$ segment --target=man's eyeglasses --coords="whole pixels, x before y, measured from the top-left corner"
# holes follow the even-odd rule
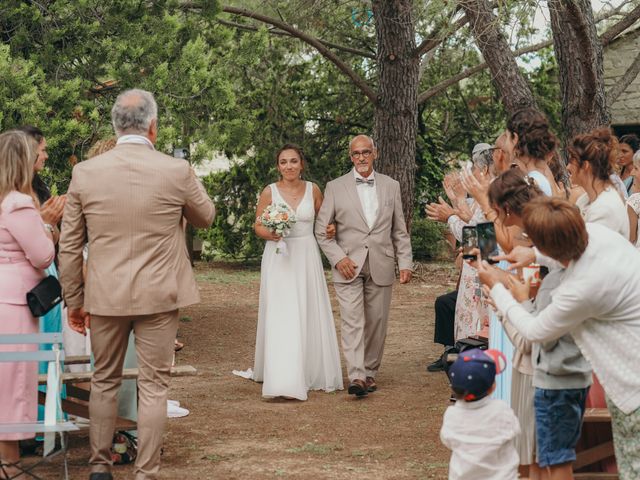
[[[373,151],[371,150],[364,150],[360,151],[354,151],[350,152],[350,156],[355,159],[362,158],[368,159],[373,153]]]

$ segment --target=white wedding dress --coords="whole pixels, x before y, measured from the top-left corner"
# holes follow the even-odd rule
[[[253,379],[263,383],[262,396],[267,397],[283,396],[306,400],[308,390],[334,391],[343,388],[339,349],[330,302],[319,250],[314,235],[314,222],[315,214],[312,183],[306,182],[305,194],[295,213],[297,221],[285,239],[288,256],[276,252],[276,242],[267,240],[262,258],[258,321]],[[276,184],[271,184],[272,202],[287,204],[279,193]]]

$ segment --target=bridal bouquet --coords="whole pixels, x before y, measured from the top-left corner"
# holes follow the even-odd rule
[[[276,253],[278,254],[282,253],[285,257],[288,255],[286,243],[284,242],[284,238],[289,234],[290,230],[296,222],[295,215],[285,203],[276,203],[266,207],[260,218],[261,224],[276,234],[282,237],[277,243]]]

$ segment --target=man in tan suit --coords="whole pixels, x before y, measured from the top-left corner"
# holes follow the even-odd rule
[[[135,480],[158,478],[162,440],[166,419],[168,385],[178,323],[178,308],[199,302],[199,295],[186,249],[182,225],[183,218],[198,228],[210,227],[215,214],[214,205],[187,162],[163,154],[154,149],[157,133],[157,106],[151,93],[140,90],[128,90],[118,97],[111,113],[118,140],[116,148],[74,167],[63,218],[60,252],[61,279],[71,328],[84,334],[89,326],[95,363],[90,400],[91,480],[112,480],[110,449],[115,426],[117,395],[122,379],[122,368],[129,335],[133,329],[139,368],[138,438],[139,448],[135,468]],[[89,252],[86,283],[82,279],[83,247],[88,238]]]
[[[397,256],[400,272],[400,283],[408,283],[411,277],[412,259],[411,243],[404,220],[399,183],[387,176],[374,172],[373,167],[377,152],[373,139],[361,134],[350,141],[350,157],[355,168],[345,175],[327,184],[323,203],[316,220],[315,232],[319,245],[331,263],[335,288],[340,305],[342,322],[341,333],[343,352],[347,364],[349,383],[348,392],[362,398],[377,389],[375,378],[382,359],[393,283],[395,279],[395,260]],[[326,236],[326,226],[331,223],[336,223],[336,236],[330,240]]]

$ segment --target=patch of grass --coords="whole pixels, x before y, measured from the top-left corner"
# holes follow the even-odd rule
[[[192,318],[188,316],[184,316],[180,317],[179,321],[183,323],[190,323],[192,320]]]
[[[336,451],[340,451],[344,448],[342,444],[334,443],[324,444],[312,442],[307,442],[302,447],[292,448],[285,450],[289,453],[308,453],[314,455],[322,456],[327,455]]]
[[[251,270],[226,270],[213,268],[213,269],[197,274],[196,277],[197,281],[202,282],[220,284],[241,284],[245,285],[258,280],[260,276],[259,271]]]

